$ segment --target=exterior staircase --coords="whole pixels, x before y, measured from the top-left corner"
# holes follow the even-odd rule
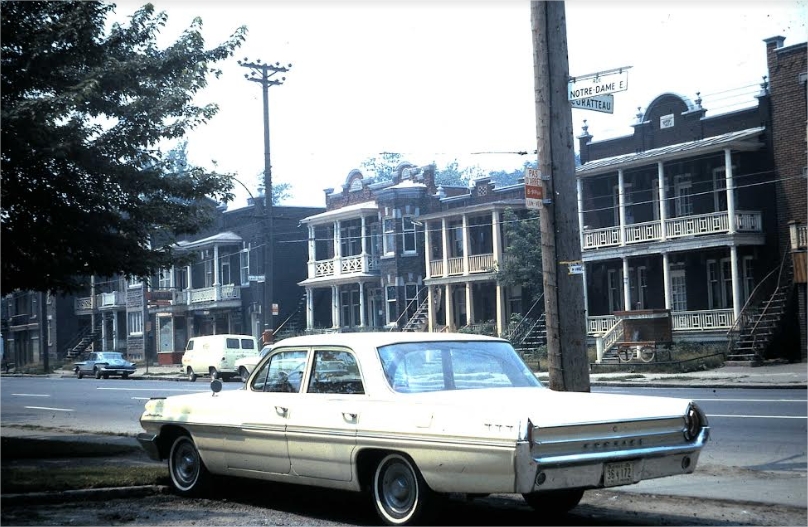
[[[533,353],[539,348],[547,344],[547,335],[545,317],[543,312],[537,319],[530,318],[526,318],[520,323],[520,327],[515,329],[508,337],[516,351],[522,356]]]
[[[781,329],[781,323],[787,311],[789,296],[792,287],[791,280],[792,269],[790,265],[790,259],[784,257],[779,269],[775,269],[760,282],[751,295],[734,326],[728,333],[729,340],[726,361],[747,365],[756,365],[765,359],[769,345]]]
[[[276,341],[293,336],[299,335],[304,333],[306,328],[306,319],[305,314],[307,297],[304,294],[300,299],[296,308],[274,331],[274,340]]]
[[[103,316],[98,316],[96,319],[96,323],[95,327],[87,326],[81,330],[79,332],[74,338],[69,346],[65,357],[69,360],[77,359],[83,353],[96,341],[100,338],[102,332]]]
[[[428,326],[428,312],[429,302],[427,296],[421,303],[415,312],[407,321],[402,328],[402,331],[407,332],[422,332],[427,330]]]

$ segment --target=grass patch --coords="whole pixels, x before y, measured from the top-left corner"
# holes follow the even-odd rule
[[[170,484],[167,468],[163,466],[123,466],[115,464],[105,464],[93,466],[74,465],[49,467],[45,471],[41,467],[23,465],[1,468],[2,494],[15,493],[38,492],[149,485],[166,485]]]

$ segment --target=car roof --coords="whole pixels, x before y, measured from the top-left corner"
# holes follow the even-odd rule
[[[398,332],[368,332],[346,333],[330,333],[287,338],[276,342],[272,347],[283,346],[337,346],[376,347],[401,343],[468,341],[491,341],[508,342],[504,339],[482,335],[464,333]]]

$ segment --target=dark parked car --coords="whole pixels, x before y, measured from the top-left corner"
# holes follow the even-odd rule
[[[116,352],[94,352],[89,355],[87,360],[75,363],[74,371],[78,379],[82,379],[84,375],[92,375],[97,379],[103,378],[106,379],[111,375],[126,378],[131,374],[135,372],[136,366],[132,363],[124,359],[123,354]]]

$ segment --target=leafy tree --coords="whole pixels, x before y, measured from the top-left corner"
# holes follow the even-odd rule
[[[105,21],[115,5],[96,2],[4,2],[0,3],[2,31],[2,94],[1,161],[3,175],[0,214],[2,226],[2,294],[15,290],[75,291],[88,275],[150,275],[174,261],[169,245],[178,235],[196,233],[210,218],[210,198],[226,201],[232,198],[230,177],[186,165],[180,169],[180,154],[164,156],[158,146],[182,138],[187,131],[208,121],[217,112],[217,105],[196,106],[192,97],[207,84],[209,76],[221,74],[212,65],[231,56],[245,38],[246,28],[238,28],[226,42],[207,50],[201,34],[202,21],[197,18],[175,43],[161,50],[155,39],[168,18],[149,3],[134,13],[126,25],[115,24],[105,33]],[[154,247],[148,246],[153,232],[167,241]]]
[[[279,205],[282,202],[288,200],[291,196],[291,184],[287,182],[278,183],[272,182],[272,202],[273,206]],[[257,187],[259,196],[264,196],[265,193],[264,176],[263,172],[258,174],[259,182]]]
[[[512,286],[520,286],[525,290],[532,303],[540,298],[543,290],[542,281],[542,262],[540,226],[538,211],[532,210],[521,210],[517,212],[507,208],[504,214],[503,230],[506,243],[505,255],[497,274],[497,278],[503,285]]]
[[[493,171],[489,174],[494,182],[499,186],[508,186],[517,184],[519,179],[524,177],[525,170],[529,168],[537,168],[537,161],[526,161],[521,169],[518,169],[510,172],[502,171]]]
[[[392,180],[396,168],[403,160],[402,155],[398,153],[382,152],[380,157],[371,157],[361,162],[360,167],[375,174],[375,179],[380,182]]]

